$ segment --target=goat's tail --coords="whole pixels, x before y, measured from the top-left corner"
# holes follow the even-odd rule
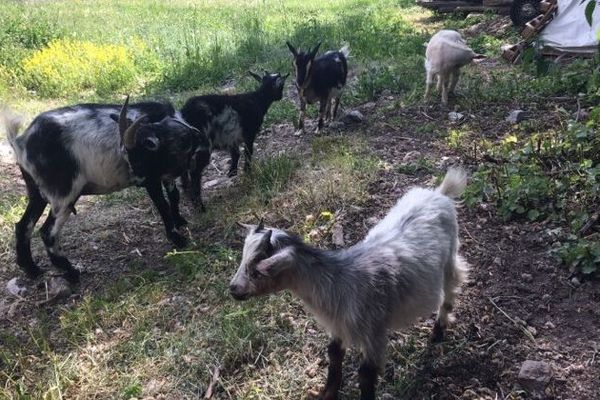
[[[465,189],[467,181],[467,174],[463,169],[459,168],[450,168],[447,172],[441,184],[437,189],[437,191],[444,195],[453,199],[455,199],[459,197]]]
[[[340,50],[339,48],[339,53],[340,53],[347,59],[350,53],[350,50],[348,45],[346,43]]]
[[[7,109],[2,109],[0,112],[0,117],[5,127],[8,140],[16,155],[20,154],[21,149],[16,140],[22,125],[22,119],[18,115],[14,114]]]

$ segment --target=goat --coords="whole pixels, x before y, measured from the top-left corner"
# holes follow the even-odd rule
[[[414,188],[402,197],[383,220],[373,227],[363,241],[349,248],[335,251],[322,250],[303,243],[301,239],[278,229],[266,229],[261,222],[258,226],[244,225],[248,230],[244,245],[241,263],[230,283],[230,293],[235,299],[240,300],[288,289],[301,298],[306,306],[331,335],[328,353],[330,362],[326,384],[321,394],[321,399],[335,399],[342,381],[342,363],[346,346],[355,345],[362,349],[363,359],[359,369],[361,400],[374,399],[377,374],[383,362],[387,342],[386,329],[404,327],[436,310],[438,314],[432,334],[432,341],[441,341],[449,321],[456,294],[467,275],[467,265],[458,253],[458,227],[454,201],[466,187],[466,175],[461,169],[450,169],[437,190]]]
[[[188,169],[191,157],[203,144],[201,135],[186,123],[175,118],[175,111],[171,104],[148,102],[134,104],[128,108],[128,97],[124,105],[83,104],[47,111],[36,117],[22,135],[18,136],[21,124],[19,117],[6,115],[4,119],[10,142],[27,188],[28,202],[25,212],[15,228],[17,263],[29,277],[34,278],[43,273],[32,258],[30,243],[33,229],[49,202],[51,208],[48,217],[39,231],[52,264],[66,272],[66,278],[72,282],[79,281],[79,272],[59,250],[59,235],[70,214],[76,213],[75,205],[80,196],[111,193],[136,184],[144,187],[161,215],[169,239],[178,247],[186,246],[186,238],[175,230],[187,223],[179,211],[179,194],[173,180]],[[167,192],[169,202],[165,201],[161,181]],[[132,124],[130,118],[136,119]]]
[[[324,125],[324,118],[331,120],[336,117],[342,91],[346,83],[348,70],[347,61],[349,50],[347,46],[342,47],[339,51],[329,51],[315,59],[321,43],[317,44],[313,49],[309,49],[306,53],[296,49],[290,42],[285,42],[293,56],[293,63],[296,77],[295,84],[298,91],[300,103],[300,110],[298,122],[298,128],[303,131],[304,125],[306,103],[311,104],[319,101],[319,117],[316,132],[320,132]]]
[[[185,121],[206,134],[210,143],[210,151],[207,157],[198,158],[193,168],[190,172],[192,198],[204,209],[201,197],[201,174],[210,161],[210,153],[214,150],[229,150],[231,157],[231,162],[228,177],[236,176],[240,154],[239,147],[244,144],[245,164],[244,168],[247,172],[250,168],[254,142],[268,110],[272,103],[282,99],[285,80],[290,74],[282,76],[278,73],[270,73],[265,71],[262,77],[252,72],[248,73],[260,83],[259,89],[251,92],[234,95],[206,95],[193,97],[187,100],[180,112]]]
[[[437,90],[441,92],[443,105],[447,106],[449,93],[453,93],[459,78],[461,67],[470,63],[475,57],[479,56],[470,49],[466,44],[459,33],[453,30],[442,30],[432,36],[427,45],[425,66],[426,72],[426,82],[425,101],[428,97],[434,80],[437,76]]]

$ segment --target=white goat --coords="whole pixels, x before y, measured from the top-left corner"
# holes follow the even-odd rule
[[[336,399],[342,379],[342,362],[347,345],[355,345],[361,348],[364,358],[359,370],[361,400],[374,399],[377,374],[383,363],[387,341],[386,329],[406,327],[421,317],[428,317],[432,311],[439,311],[431,339],[441,342],[458,290],[467,277],[467,265],[458,254],[458,227],[454,200],[465,189],[466,175],[461,169],[450,169],[437,190],[414,188],[402,197],[385,218],[374,227],[363,241],[347,249],[327,251],[307,245],[300,239],[281,230],[250,225],[245,225],[249,230],[244,246],[241,264],[230,284],[230,292],[235,299],[240,300],[288,289],[300,298],[331,335],[328,351],[330,361],[326,385],[320,399]]]
[[[437,89],[442,93],[442,104],[447,106],[448,100],[448,94],[453,92],[458,81],[461,67],[470,63],[477,55],[469,48],[461,37],[459,33],[453,30],[441,30],[432,37],[427,46],[425,66],[426,72],[426,82],[425,101],[427,99],[434,80],[437,76]]]

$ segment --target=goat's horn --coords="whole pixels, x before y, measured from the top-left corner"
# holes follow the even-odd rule
[[[121,141],[123,141],[124,134],[127,129],[127,111],[129,100],[129,95],[127,95],[126,99],[123,105],[118,119],[119,131],[121,137]]]
[[[135,147],[136,139],[136,133],[138,128],[140,124],[148,118],[146,116],[142,116],[137,119],[127,128],[123,134],[122,142],[126,149],[131,149]]]

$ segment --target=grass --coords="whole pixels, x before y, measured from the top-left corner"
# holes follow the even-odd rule
[[[214,191],[207,213],[190,218],[203,230],[194,233],[195,242],[185,251],[173,251],[155,259],[132,263],[95,289],[82,291],[82,298],[52,307],[35,307],[30,319],[23,319],[0,331],[0,399],[133,398],[200,398],[217,367],[222,371],[215,399],[298,399],[324,380],[325,333],[288,293],[240,304],[229,299],[227,286],[241,255],[241,241],[234,222],[253,222],[261,215],[268,223],[297,232],[317,246],[330,246],[333,223],[343,214],[369,205],[371,188],[384,166],[371,147],[368,132],[358,132],[301,138],[310,142],[306,152],[295,148],[278,155],[259,155],[250,174],[243,174],[235,186]],[[304,48],[323,40],[323,50],[349,44],[351,75],[343,103],[346,108],[379,98],[385,89],[400,99],[383,110],[387,113],[420,103],[424,84],[423,44],[438,27],[463,28],[474,22],[489,22],[493,17],[486,15],[471,21],[455,18],[441,20],[406,0],[260,1],[191,1],[93,0],[36,2],[35,7],[18,0],[5,0],[0,11],[0,100],[32,118],[38,112],[64,104],[86,101],[120,101],[124,92],[132,92],[136,98],[169,98],[178,106],[191,94],[219,91],[228,86],[239,92],[254,88],[247,70],[291,72],[290,56],[285,46],[286,39]],[[536,66],[492,68],[467,67],[459,84],[458,108],[468,114],[489,106],[507,106],[516,101],[535,102],[548,96],[576,94],[586,87],[585,71],[591,65],[577,62],[563,70],[552,68],[533,80]],[[437,362],[462,356],[460,342],[437,361],[424,351],[427,333],[420,331],[393,338],[389,356],[399,365],[381,389],[398,396],[417,398]],[[422,140],[443,137],[449,150],[467,152],[476,128],[467,124],[447,130],[438,120],[407,127],[413,121],[400,113],[387,122],[401,129],[409,129]],[[12,261],[13,226],[24,210],[26,199],[17,192],[0,193],[0,259]],[[134,188],[93,200],[104,210],[130,204],[150,206],[143,190]],[[264,125],[295,119],[297,113],[294,101],[285,98],[271,107]],[[476,50],[491,56],[497,54],[499,41],[512,39],[483,33],[467,39]],[[437,167],[434,159],[422,158],[411,164],[395,165],[395,171],[409,175],[431,174]],[[107,49],[119,56],[106,63],[120,68],[97,70]],[[358,362],[357,352],[351,351],[345,373],[349,380]],[[46,68],[47,61],[60,62],[70,74]],[[355,399],[357,388],[346,384],[342,394]],[[70,57],[72,50],[88,49],[89,57]],[[13,186],[8,178],[0,177],[0,186]],[[532,123],[522,129],[536,130],[544,128]],[[496,145],[482,140],[482,146]]]

